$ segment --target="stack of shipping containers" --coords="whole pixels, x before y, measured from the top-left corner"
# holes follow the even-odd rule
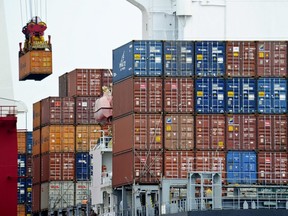
[[[176,179],[187,179],[187,172],[218,172],[222,174],[222,185],[239,184],[283,185],[287,183],[287,44],[281,41],[133,41],[118,48],[113,51],[113,109],[113,187],[127,185],[135,183],[146,184],[157,184],[161,178]]]
[[[32,146],[33,142],[32,137],[32,132],[28,132],[25,130],[18,130],[17,132],[18,160],[18,177],[17,192],[18,198],[17,215],[20,216],[27,216],[32,215]]]
[[[59,97],[49,97],[37,102],[33,104],[33,169],[35,173],[33,181],[33,212],[56,211],[79,205],[84,200],[89,200],[90,180],[90,155],[89,157],[90,145],[95,145],[100,135],[101,126],[96,121],[94,117],[94,107],[96,99],[102,94],[101,90],[103,85],[109,85],[112,81],[111,73],[105,69],[76,69],[59,77]]]

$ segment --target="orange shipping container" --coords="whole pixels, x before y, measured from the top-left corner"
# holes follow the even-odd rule
[[[25,154],[26,152],[26,132],[24,131],[17,131],[17,140],[18,154]]]
[[[34,130],[33,133],[33,140],[32,153],[34,156],[39,155],[40,155],[40,146],[41,142],[40,137],[41,139],[40,132],[41,132],[40,129],[36,129],[38,130]]]
[[[19,58],[19,81],[28,79],[41,80],[46,77],[52,74],[52,52],[50,51],[29,51],[29,52]]]
[[[33,130],[34,130],[39,128],[41,124],[41,101],[39,101],[33,104]]]
[[[17,207],[17,216],[26,216],[25,204],[18,204]]]
[[[76,152],[86,152],[90,151],[90,146],[93,148],[97,142],[99,137],[101,137],[102,136],[101,131],[101,126],[97,125],[77,125],[76,128],[76,143],[75,141],[76,147]],[[106,134],[105,134],[106,136],[108,135]]]
[[[73,152],[75,151],[74,142],[74,134],[75,136],[74,126],[70,125],[50,125],[52,126],[48,126],[41,128],[41,153],[50,152]]]

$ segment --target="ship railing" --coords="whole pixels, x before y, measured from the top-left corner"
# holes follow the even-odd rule
[[[0,117],[16,116],[17,112],[17,110],[16,106],[0,106]]]

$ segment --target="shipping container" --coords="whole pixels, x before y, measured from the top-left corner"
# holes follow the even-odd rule
[[[41,101],[40,101],[33,103],[33,130],[39,129],[41,125]]]
[[[23,176],[23,178],[18,178],[17,187],[17,196],[18,204],[22,204],[26,202],[26,180]]]
[[[41,159],[40,155],[35,155],[34,157],[34,154],[32,158],[32,162],[33,178],[33,184],[37,184],[41,182]]]
[[[26,154],[26,177],[31,177],[33,176],[32,173],[33,175],[32,171],[33,167],[32,166],[32,154]]]
[[[167,114],[166,116],[165,114],[164,131],[164,138],[165,136],[164,143],[164,148],[168,150],[190,150],[194,149],[194,116],[190,114],[191,115],[183,114]]]
[[[81,124],[97,124],[96,119],[95,117],[94,119],[94,109],[97,98],[92,96],[91,97],[87,96],[88,97],[76,97],[75,100],[75,121],[76,125]]]
[[[227,76],[236,77],[255,77],[256,75],[256,43],[253,41],[227,41],[226,44],[226,72]]]
[[[262,150],[267,151],[286,151],[287,149],[287,116],[285,115],[260,115],[257,117],[258,121],[258,149],[262,151]]]
[[[227,164],[227,183],[232,184],[253,184],[257,183],[257,157],[256,152],[252,151],[228,151],[226,160]]]
[[[74,153],[70,153],[64,152],[66,153],[62,153],[62,162],[63,160],[62,169],[62,180],[65,181],[74,180],[75,178],[75,155]]]
[[[32,189],[32,212],[36,213],[39,212],[40,212],[41,194],[41,184],[37,184],[33,184]],[[34,179],[33,182],[34,183]]]
[[[196,80],[196,88],[195,86],[196,92],[196,100],[195,111],[198,113],[203,113],[207,114],[212,113],[224,113],[225,111],[225,80],[222,78],[199,78],[197,79]]]
[[[26,132],[26,153],[28,154],[32,154],[33,139],[33,134],[30,130],[30,132]]]
[[[43,183],[41,185],[41,210],[49,210],[47,211],[62,209],[69,207],[74,206],[74,194],[75,190],[74,187],[74,183],[71,181],[55,181],[51,182]]]
[[[214,151],[196,151],[195,162],[195,170],[199,172],[215,172],[220,174],[221,175],[222,173],[222,182],[225,182],[226,172],[225,154],[224,152]]]
[[[41,80],[46,77],[52,74],[52,53],[51,51],[47,51],[33,50],[35,51],[30,51],[28,52],[24,55],[19,58],[19,80],[21,81],[29,79],[36,80]]]
[[[286,79],[282,78],[259,78],[258,81],[258,111],[259,113],[272,114],[279,114],[283,113],[283,114],[287,112],[287,103],[286,99],[287,93],[287,83]]]
[[[257,46],[257,75],[261,77],[272,77],[270,76],[279,77],[287,77],[287,42],[281,41],[258,41],[256,42]]]
[[[176,77],[170,78],[166,77],[164,80],[164,111],[170,113],[176,113],[181,112],[192,113],[194,110],[194,80],[190,78],[184,77]]]
[[[225,122],[225,116],[223,115],[197,115],[195,120],[196,122],[196,149],[201,150],[223,150],[225,147],[225,129],[226,131]]]
[[[26,216],[32,216],[32,204],[26,204]]]
[[[259,174],[258,175],[259,183],[262,184],[268,184],[283,185],[283,184],[287,185],[288,181],[287,173],[288,171],[287,152],[276,152],[266,151],[264,152],[259,152],[258,155],[258,170]]]
[[[25,154],[26,152],[26,131],[17,130],[17,144],[18,154]]]
[[[27,205],[32,203],[32,178],[26,178],[26,203]]]
[[[90,147],[93,148],[96,144],[99,138],[102,136],[101,131],[102,129],[100,125],[76,125],[76,133],[75,131],[76,139],[75,143],[76,145],[76,152],[88,152],[90,151]]]
[[[114,120],[113,127],[113,153],[117,153],[133,149],[138,150],[159,150],[163,148],[163,144],[162,137],[163,133],[162,114],[130,114],[130,115]]]
[[[102,93],[102,86],[109,86],[112,82],[112,71],[109,69],[95,69],[79,68],[72,71],[59,76],[59,97],[86,96],[94,96],[99,97]]]
[[[167,76],[193,76],[194,74],[194,42],[192,41],[165,41],[163,42],[164,50],[164,75]]]
[[[224,76],[225,74],[225,64],[226,60],[225,59],[226,55],[225,44],[223,41],[196,41],[195,44],[195,50],[196,66],[196,70],[195,72],[197,76]]]
[[[18,154],[18,177],[25,177],[26,175],[26,155],[24,154]]]
[[[40,149],[41,147],[41,130],[39,129],[35,130],[33,130],[33,140],[32,153],[34,156],[39,155],[40,155],[41,151]]]
[[[113,83],[118,82],[128,77],[133,76],[161,76],[163,73],[163,53],[162,48],[163,44],[161,41],[157,41],[153,40],[149,41],[141,40],[143,41],[132,41],[114,50],[113,51]]]
[[[161,112],[162,110],[163,93],[162,80],[161,78],[153,77],[133,77],[124,80],[113,85],[113,119],[123,115],[131,112],[142,113],[150,113]]]
[[[74,109],[75,105],[74,98],[72,97],[66,97],[62,98],[58,97],[50,97],[43,99],[41,102],[41,125],[42,127],[47,125],[54,124],[73,124],[74,122]]]
[[[81,204],[83,200],[85,200],[89,199],[90,196],[91,198],[90,190],[91,192],[91,182],[89,181],[79,181],[75,183],[75,205]]]
[[[118,187],[135,183],[136,184],[159,184],[160,180],[161,180],[162,174],[163,158],[162,151],[130,151],[128,152],[120,153],[116,155],[113,155],[113,165],[112,169],[113,169],[112,187]]]
[[[75,157],[76,179],[78,181],[86,181],[90,180],[90,166],[91,168],[90,161],[90,155],[87,151],[87,153],[80,152],[82,153],[76,153]]]
[[[252,78],[234,78],[230,79],[226,79],[226,90],[227,94],[226,105],[226,112],[229,113],[255,113],[256,111],[256,100],[255,102],[256,95],[256,80]]]
[[[240,115],[235,114],[233,115],[231,114],[226,116],[226,149],[229,150],[255,150],[258,138],[257,140],[257,132],[256,115],[253,114],[249,115]]]
[[[188,173],[195,171],[195,158],[194,151],[165,151],[164,154],[164,176],[165,178],[180,179],[187,179],[188,177]]]
[[[72,125],[52,125],[50,126],[46,126],[41,128],[41,153],[52,152],[74,152],[75,150],[75,127]]]
[[[26,204],[17,204],[17,216],[26,216],[25,205]]]

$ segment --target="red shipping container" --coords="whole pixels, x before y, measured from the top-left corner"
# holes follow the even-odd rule
[[[184,78],[174,77],[172,78],[165,78],[164,81],[164,102],[165,100],[164,107],[164,111],[172,113],[175,112],[177,113],[180,112],[192,113],[194,108],[194,83],[193,79],[189,78]]]
[[[236,77],[251,77],[256,76],[256,43],[251,41],[228,41],[226,44],[226,70],[227,76]]]
[[[288,182],[288,167],[287,156],[287,152],[259,152],[258,155],[258,175],[259,183],[262,184],[287,184]]]
[[[37,213],[40,212],[41,208],[40,210],[40,202],[41,192],[40,188],[41,190],[41,185],[39,184],[34,184],[32,187],[32,211],[33,213]]]
[[[112,186],[117,187],[126,185],[130,185],[134,183],[139,184],[158,184],[161,179],[162,175],[163,155],[162,151],[129,151],[121,154],[113,155],[113,171]]]
[[[76,97],[75,106],[75,123],[78,124],[97,124],[96,120],[94,116],[94,109],[95,103],[97,99],[96,97]]]
[[[228,115],[226,118],[227,129],[226,130],[226,149],[229,150],[254,150],[256,149],[257,137],[256,133],[257,129],[256,122],[256,115],[238,115],[234,114],[236,115]]]
[[[74,115],[75,101],[73,97],[63,97],[62,100],[62,116],[61,123],[64,124],[74,124],[74,120],[75,116]]]
[[[195,121],[196,119],[196,148],[199,150],[221,150],[225,148],[225,116],[223,115],[216,115],[212,114],[214,115],[197,115]]]
[[[165,144],[165,149],[170,150],[189,150],[194,149],[194,119],[193,115],[177,114],[167,114],[165,117],[165,129],[164,133],[165,139],[164,146]]]
[[[222,182],[225,182],[226,170],[226,164],[225,159],[226,157],[224,152],[212,151],[197,151],[195,161],[196,165],[195,169],[199,172],[217,172],[220,174],[222,174]]]
[[[33,177],[33,176],[32,169],[33,171],[32,162],[32,156],[31,154],[27,154],[26,157],[26,176],[29,177]]]
[[[260,115],[256,118],[258,118],[258,149],[268,151],[272,150],[279,151],[286,151],[287,149],[287,117],[284,115]]]
[[[272,76],[279,77],[287,76],[287,43],[283,41],[257,41],[257,75],[263,77],[268,77]]]
[[[190,172],[195,171],[195,158],[194,151],[165,151],[164,156],[164,177],[167,178],[177,179],[182,178],[187,179],[187,174]]]
[[[162,115],[160,114],[132,114],[115,120],[113,124],[113,153],[117,153],[133,149],[138,150],[159,150],[163,148],[162,135],[163,134]]]
[[[33,103],[33,130],[35,130],[39,128],[41,124],[41,101],[37,101],[39,102]]]
[[[120,116],[131,112],[142,113],[154,113],[162,111],[162,98],[163,94],[162,85],[162,79],[157,77],[133,77],[124,80],[113,85],[113,117],[116,118]]]
[[[33,163],[32,161],[33,178],[33,184],[37,184],[41,182],[41,159],[40,155],[35,155],[37,156],[33,156],[32,159]]]
[[[75,168],[74,163],[75,165],[75,157],[74,153],[62,153],[62,162],[63,160],[62,169],[62,179],[63,181],[67,181],[74,180],[74,176]]]

